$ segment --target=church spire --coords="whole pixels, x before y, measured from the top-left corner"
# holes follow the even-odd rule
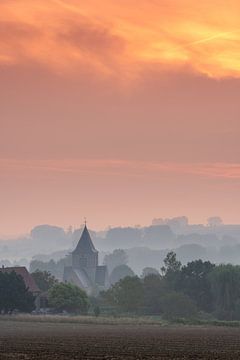
[[[76,248],[73,252],[74,253],[84,254],[85,253],[94,253],[98,251],[95,248],[88,230],[87,225],[87,221],[85,220],[83,229],[82,234]]]

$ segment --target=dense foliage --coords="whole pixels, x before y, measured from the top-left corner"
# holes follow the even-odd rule
[[[175,287],[176,290],[184,292],[187,295],[194,301],[199,308],[207,312],[211,312],[213,309],[213,293],[211,287],[211,280],[209,275],[216,266],[208,261],[204,263],[202,260],[198,260],[189,263],[185,266],[182,267],[178,280],[178,282]]]
[[[197,314],[209,314],[220,319],[227,320],[236,320],[240,319],[240,266],[228,265],[221,265],[217,266],[207,261],[198,260],[190,262],[184,266],[178,261],[174,252],[169,252],[164,261],[164,266],[161,270],[162,274],[152,273],[146,274],[140,278],[136,276],[132,277],[127,276],[116,283],[107,291],[101,294],[102,298],[105,303],[115,307],[118,312],[128,312],[138,314],[159,314],[168,319],[185,318],[192,318],[197,316]]]
[[[72,313],[77,313],[84,314],[87,312],[89,305],[87,294],[83,290],[76,286],[71,284],[61,283],[57,284],[49,290],[49,305],[58,311],[66,311]]]
[[[31,261],[30,266],[30,272],[32,273],[36,271],[42,271],[42,272],[46,271],[51,273],[54,277],[60,281],[62,281],[65,266],[69,266],[71,263],[70,257],[66,255],[66,257],[57,261],[51,260],[47,262],[44,262],[39,260],[35,260]]]
[[[141,280],[137,277],[130,277],[128,276],[121,280],[110,288],[105,294],[106,298],[109,303],[117,306],[124,311],[129,312],[136,312],[142,303],[143,296],[142,285]]]
[[[126,313],[156,315],[160,315],[168,319],[183,318],[190,318],[198,316],[209,317],[209,316],[223,320],[240,320],[240,266],[227,264],[216,265],[208,261],[198,260],[192,261],[183,266],[174,252],[169,252],[164,259],[164,266],[159,270],[149,267],[144,269],[140,277],[135,276],[134,272],[126,265],[127,261],[126,253],[122,250],[117,250],[105,257],[105,262],[112,271],[110,273],[110,279],[111,285],[110,289],[102,293],[98,300],[98,304],[106,308],[114,308],[116,313]],[[42,280],[43,282],[40,287],[43,291],[45,285],[51,287],[47,280],[51,281],[51,276],[40,272],[36,272],[38,286]],[[55,271],[59,273],[60,268],[56,271],[60,263],[49,262],[49,267],[53,266]],[[59,310],[66,309],[69,311],[74,308],[65,304],[64,306],[56,306]],[[32,262],[32,267],[42,265],[36,262]],[[65,263],[61,263],[61,269]]]
[[[146,267],[142,270],[142,274],[141,277],[144,278],[150,275],[159,275],[159,271],[156,269],[152,267]]]
[[[58,281],[50,272],[46,271],[43,271],[37,270],[31,274],[35,281],[38,287],[42,292],[46,292],[47,291],[51,288],[58,283]]]
[[[213,272],[210,275],[211,293],[212,291],[215,315],[219,318],[225,320],[240,320],[240,266],[234,266],[229,264],[227,265],[221,265],[215,268]]]
[[[22,312],[29,312],[33,311],[35,307],[34,303],[35,299],[32,293],[28,291],[24,282],[23,278],[19,275],[14,272],[8,273],[0,272],[0,313],[11,313],[15,310]]]
[[[122,279],[129,276],[130,277],[136,276],[132,270],[129,266],[125,265],[120,265],[113,269],[113,270],[111,274],[110,275],[110,284],[113,285]]]

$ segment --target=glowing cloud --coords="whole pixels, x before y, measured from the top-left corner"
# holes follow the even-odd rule
[[[12,0],[0,2],[0,64],[7,65],[31,63],[45,67],[59,73],[80,73],[87,70],[101,76],[135,75],[149,66],[174,69],[183,67],[214,78],[229,77],[240,77],[240,19],[238,15],[240,10],[239,1],[233,0],[226,1],[220,0],[197,2],[193,0],[127,0],[116,1],[112,0],[85,0],[81,1],[73,0]]]

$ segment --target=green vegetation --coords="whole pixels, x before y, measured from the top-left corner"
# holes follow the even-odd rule
[[[42,323],[71,324],[82,324],[86,325],[90,324],[101,325],[152,325],[164,327],[173,326],[177,324],[185,326],[200,326],[207,327],[211,326],[216,327],[221,327],[240,328],[240,321],[227,321],[212,319],[207,320],[201,319],[186,319],[182,318],[171,320],[162,319],[162,317],[158,316],[124,316],[119,314],[119,316],[109,316],[103,315],[98,317],[94,316],[84,315],[76,315],[72,316],[60,315],[40,315],[20,314],[15,315],[11,315],[0,316],[0,322],[18,322],[29,323],[33,322],[34,324],[38,323]]]
[[[135,275],[131,268],[129,266],[122,264],[124,265],[120,265],[113,269],[113,270],[110,276],[110,284],[113,285],[120,281],[120,280],[125,278],[126,277],[134,277]]]
[[[42,292],[46,292],[47,291],[59,282],[58,281],[49,271],[43,271],[37,270],[31,274],[35,281],[38,287]]]
[[[159,271],[157,269],[150,267],[146,267],[142,270],[142,274],[141,277],[144,278],[150,275],[159,275]]]
[[[70,257],[68,256],[64,258],[57,261],[51,260],[47,262],[44,262],[39,260],[35,260],[31,261],[30,266],[30,273],[33,273],[37,271],[42,271],[42,272],[46,271],[51,273],[54,277],[60,281],[62,280],[64,269],[64,267],[70,264]]]
[[[95,318],[123,317],[159,319],[160,322],[174,322],[190,324],[205,324],[239,326],[240,314],[240,266],[228,265],[214,265],[208,261],[194,260],[183,267],[174,252],[169,252],[164,260],[164,266],[159,273],[155,268],[145,268],[140,278],[125,264],[119,263],[128,261],[123,252],[119,250],[106,259],[112,265],[119,264],[113,269],[111,275],[111,287],[106,291],[102,292],[96,297],[89,298],[85,292],[76,286],[69,284],[60,283],[47,271],[36,270],[32,275],[46,298],[49,306],[55,312],[59,313],[65,311],[71,314],[91,314]],[[34,307],[34,298],[25,286],[22,278],[13,273],[9,274],[0,273],[0,313],[12,313],[15,309],[24,312],[31,312]]]
[[[126,313],[134,315],[158,315],[168,320],[175,321],[180,319],[202,321],[208,321],[208,318],[231,321],[236,320],[240,320],[240,266],[226,265],[222,265],[216,266],[208,261],[204,262],[200,260],[193,261],[184,266],[178,261],[174,252],[169,252],[164,261],[164,266],[161,270],[162,274],[151,274],[140,278],[136,277],[126,277],[117,282],[108,291],[101,293],[101,300],[104,305],[112,306],[117,314]]]
[[[240,320],[240,266],[234,266],[229,264],[227,265],[221,265],[216,267],[209,277],[211,285],[211,289],[213,296],[214,312],[217,317],[222,320]]]
[[[28,322],[41,323],[78,324],[83,324],[112,325],[155,325],[164,326],[168,325],[168,322],[158,317],[134,316],[102,316],[76,315],[72,316],[60,315],[41,315],[19,314],[15,315],[0,317],[0,323],[6,321]]]
[[[89,307],[89,303],[87,295],[84,291],[75,285],[69,284],[60,283],[52,287],[49,291],[49,305],[58,311],[67,311],[71,313],[78,313],[83,314],[87,313],[88,307]]]
[[[31,312],[35,307],[34,301],[35,299],[33,295],[28,290],[25,285],[23,278],[15,273],[16,272],[6,273],[0,272],[0,313],[6,314],[10,314],[16,310],[23,312]]]
[[[142,288],[142,284],[141,280],[137,277],[126,277],[121,280],[110,288],[105,294],[106,300],[112,305],[114,305],[124,312],[136,312],[142,303],[143,293]]]
[[[199,309],[208,312],[213,312],[213,293],[211,285],[210,273],[215,269],[215,265],[210,263],[209,261],[205,262],[201,260],[197,260],[192,262],[191,262],[181,268],[180,276],[178,277],[178,281],[175,287],[177,291],[183,291],[187,295],[195,302]]]
[[[164,295],[161,299],[161,307],[163,315],[164,318],[168,320],[172,320],[184,318],[185,319],[192,319],[196,318],[197,314],[197,308],[195,305],[189,297],[183,294],[175,292],[171,292]]]

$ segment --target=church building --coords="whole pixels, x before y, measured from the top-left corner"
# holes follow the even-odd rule
[[[86,223],[79,241],[75,250],[71,253],[72,259],[72,265],[65,267],[64,272],[63,281],[74,284],[86,291],[87,295],[92,295],[98,293],[99,291],[107,289],[109,285],[107,267],[98,265],[98,252],[95,248],[88,230],[86,225]]]

